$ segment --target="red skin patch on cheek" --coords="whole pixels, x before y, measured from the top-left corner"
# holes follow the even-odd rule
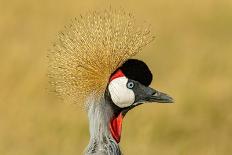
[[[120,77],[124,77],[125,76],[121,70],[118,70],[116,73],[111,76],[110,81],[110,82],[115,79]]]
[[[110,131],[112,135],[112,136],[118,144],[120,141],[122,128],[122,124],[123,116],[121,112],[119,115],[111,120],[109,124]]]

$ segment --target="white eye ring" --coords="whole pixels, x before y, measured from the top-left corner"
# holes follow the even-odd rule
[[[132,89],[134,86],[134,82],[131,81],[127,83],[127,88]]]

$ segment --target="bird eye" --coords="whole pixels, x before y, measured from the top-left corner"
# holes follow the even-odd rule
[[[134,86],[134,82],[131,82],[131,81],[127,83],[127,88],[132,89]]]

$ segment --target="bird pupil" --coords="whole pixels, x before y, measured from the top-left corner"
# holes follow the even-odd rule
[[[127,86],[130,90],[131,89],[134,87],[134,83],[132,82],[128,82]]]

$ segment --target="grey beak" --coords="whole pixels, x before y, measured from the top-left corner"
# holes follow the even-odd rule
[[[133,109],[133,108],[145,103],[149,103],[153,102],[160,103],[172,103],[174,102],[173,98],[166,94],[156,90],[150,87],[145,86],[140,84],[139,87],[140,85],[139,89],[134,90],[135,93],[137,98],[135,102],[135,103],[130,106],[126,108],[124,108],[123,112],[124,116],[129,110]]]
[[[166,103],[172,103],[174,102],[173,98],[166,94],[159,91],[155,90],[151,88],[149,89],[153,91],[152,95],[147,96],[147,98],[145,99],[147,102],[151,102]]]

